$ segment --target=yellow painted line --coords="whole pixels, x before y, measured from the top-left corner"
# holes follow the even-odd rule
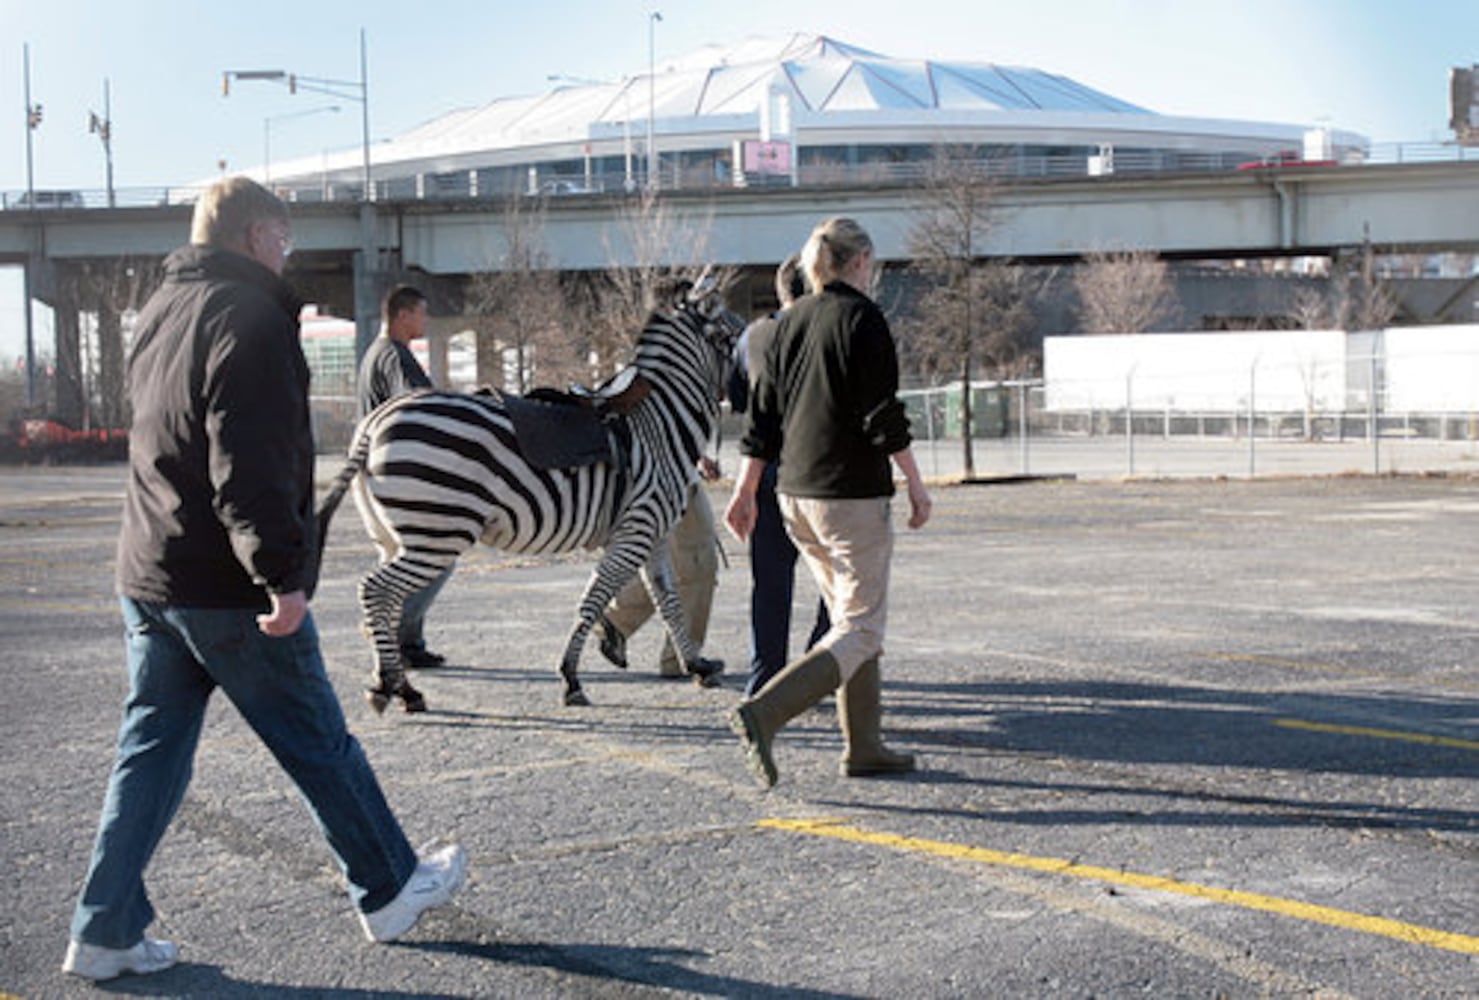
[[[1311,722],[1294,719],[1279,719],[1274,721],[1274,725],[1291,729],[1393,740],[1479,751],[1479,741],[1375,728],[1347,726]]]
[[[944,842],[866,831],[834,819],[806,820],[768,819],[757,822],[761,827],[1015,869],[1086,879],[1111,884],[1182,895],[1395,939],[1399,941],[1479,956],[1479,938],[1257,893],[1223,889],[1161,877],[1080,864],[1068,860],[997,851]]]

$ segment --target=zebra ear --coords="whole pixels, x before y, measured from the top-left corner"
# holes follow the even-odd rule
[[[706,265],[691,287],[688,296],[689,303],[702,315],[711,318],[724,308],[723,296],[716,277],[712,273],[712,265]]]
[[[690,301],[698,302],[711,295],[715,291],[716,281],[712,275],[712,265],[705,265],[704,269],[695,280],[689,295]]]

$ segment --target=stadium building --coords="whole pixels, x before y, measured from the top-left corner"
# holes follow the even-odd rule
[[[377,199],[478,198],[525,194],[570,195],[628,192],[653,182],[662,190],[907,180],[944,145],[976,147],[1006,177],[1039,177],[1131,172],[1222,170],[1269,159],[1359,160],[1368,148],[1363,136],[1287,124],[1166,116],[1113,97],[1060,74],[1033,68],[886,56],[820,35],[799,34],[709,47],[613,82],[557,79],[545,93],[495,99],[482,106],[452,111],[369,150]],[[272,185],[293,200],[357,199],[363,179],[363,151],[359,149],[272,165]]]

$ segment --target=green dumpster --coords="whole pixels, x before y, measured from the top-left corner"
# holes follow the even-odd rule
[[[995,386],[972,388],[971,393],[972,436],[976,438],[1000,438],[1006,436],[1009,425],[1010,394],[1006,388]],[[945,437],[961,437],[962,418],[961,407],[961,392],[959,388],[947,389],[945,411]]]

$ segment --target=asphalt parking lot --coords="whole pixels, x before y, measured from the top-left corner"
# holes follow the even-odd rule
[[[589,562],[477,553],[464,561],[432,613],[430,636],[452,665],[417,678],[432,708],[425,716],[371,715],[358,694],[370,652],[358,630],[353,587],[373,556],[351,508],[337,518],[315,611],[329,666],[351,721],[413,841],[452,837],[468,848],[473,876],[459,898],[394,947],[364,943],[330,858],[288,782],[227,703],[213,707],[190,792],[149,873],[159,933],[181,944],[180,967],[101,988],[138,997],[249,997],[1461,997],[1479,993],[1479,479],[1453,477],[1023,483],[937,488],[935,520],[920,533],[900,528],[885,674],[885,726],[896,744],[921,756],[923,771],[906,779],[846,780],[835,774],[841,744],[831,706],[801,716],[777,742],[780,784],[767,794],[753,786],[723,714],[739,698],[748,581],[743,551],[729,538],[708,650],[732,665],[721,691],[657,679],[654,627],[633,638],[633,670],[619,673],[588,649],[583,674],[593,708],[562,708],[554,668]],[[108,768],[125,680],[110,568],[122,484],[119,468],[0,469],[0,626],[9,663],[0,727],[10,775],[0,808],[7,906],[0,942],[0,991],[29,998],[91,995],[58,970]]]

